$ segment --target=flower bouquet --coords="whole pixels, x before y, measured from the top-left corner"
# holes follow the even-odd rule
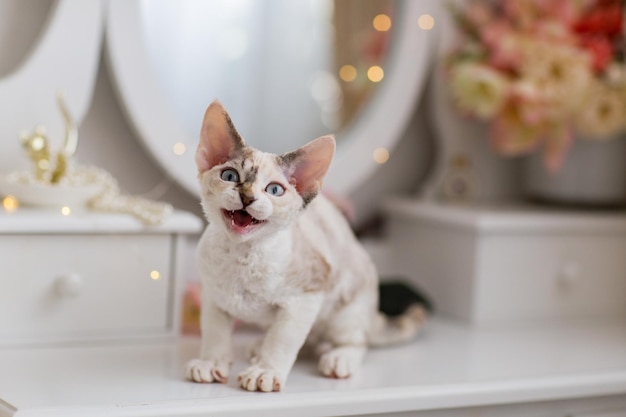
[[[499,154],[511,156],[526,154],[542,150],[546,167],[553,172],[558,171],[574,140],[574,131],[579,132],[581,137],[600,140],[614,137],[617,133],[626,130],[626,76],[624,30],[624,5],[622,0],[519,0],[485,1],[468,0],[463,7],[452,7],[451,11],[461,35],[460,42],[447,58],[446,67],[449,76],[451,94],[457,108],[462,112],[489,122],[491,144]]]

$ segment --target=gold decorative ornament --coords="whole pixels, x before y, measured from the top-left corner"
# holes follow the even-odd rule
[[[59,92],[57,95],[57,103],[62,114],[65,124],[65,138],[64,145],[57,155],[57,160],[55,168],[51,176],[50,182],[54,184],[59,182],[68,172],[68,166],[70,162],[74,157],[77,149],[78,139],[78,134],[76,126],[69,112],[65,103],[65,96],[64,92]]]
[[[38,126],[32,134],[25,131],[20,134],[20,138],[22,145],[28,156],[32,161],[34,165],[34,172],[35,178],[39,181],[45,181],[46,174],[50,168],[50,154],[49,143],[45,134],[45,130],[42,126]]]
[[[44,127],[38,126],[32,134],[23,131],[20,135],[20,140],[27,155],[34,165],[34,171],[14,172],[0,178],[0,194],[12,196],[5,198],[3,204],[6,211],[17,209],[18,202],[35,206],[62,207],[62,215],[71,216],[74,207],[83,207],[95,211],[121,213],[132,215],[147,225],[159,225],[173,212],[173,207],[169,204],[134,196],[122,195],[116,179],[109,172],[97,167],[81,166],[74,163],[78,142],[78,133],[76,125],[65,103],[65,93],[59,92],[57,96],[57,103],[65,123],[65,138],[63,146],[56,154],[52,155]]]
[[[69,166],[76,153],[78,138],[77,128],[65,103],[65,95],[61,90],[57,95],[57,103],[65,123],[65,137],[64,144],[61,150],[56,154],[55,158],[51,157],[50,145],[43,126],[37,127],[33,133],[23,132],[19,135],[23,147],[34,165],[34,171],[35,177],[38,181],[56,184],[68,173]],[[52,159],[57,161],[52,168]]]

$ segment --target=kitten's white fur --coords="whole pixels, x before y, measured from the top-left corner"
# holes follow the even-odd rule
[[[249,368],[239,375],[240,387],[252,391],[279,391],[283,386],[299,351],[306,341],[320,353],[319,369],[324,376],[344,378],[353,374],[363,360],[368,344],[383,344],[407,340],[417,332],[423,319],[423,311],[417,307],[392,323],[377,312],[377,273],[368,255],[356,239],[343,216],[323,195],[316,195],[334,152],[334,139],[322,137],[284,158],[283,163],[276,156],[247,147],[234,128],[226,112],[218,102],[214,102],[206,111],[197,158],[203,194],[202,205],[209,223],[198,245],[199,268],[202,279],[202,345],[200,358],[189,362],[186,371],[188,379],[198,382],[226,382],[232,360],[232,331],[234,318],[268,328],[261,344],[256,348]],[[223,210],[231,211],[244,209],[256,219],[264,222],[249,233],[233,232]],[[222,180],[219,173],[228,168],[236,169],[242,177],[238,184]],[[277,197],[264,192],[266,185],[276,181],[284,186],[285,194]],[[242,201],[244,191],[255,198],[247,207]],[[249,172],[255,172],[248,179],[244,178]]]

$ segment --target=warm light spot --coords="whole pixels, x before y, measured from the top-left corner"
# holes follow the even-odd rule
[[[18,200],[13,196],[9,195],[2,200],[3,208],[8,212],[12,212],[16,211],[19,205],[19,204]]]
[[[343,81],[347,82],[351,82],[355,80],[357,76],[357,71],[355,67],[351,65],[344,65],[340,68],[339,72],[339,76]]]
[[[183,155],[186,151],[186,146],[185,144],[181,142],[178,142],[173,145],[173,152],[174,154],[179,156]]]
[[[418,23],[419,27],[423,30],[430,30],[434,28],[435,22],[433,16],[432,16],[428,14],[422,14],[418,19]]]
[[[379,66],[371,66],[368,70],[367,75],[369,80],[373,82],[379,82],[383,79],[384,75],[384,73],[383,69]]]
[[[374,17],[374,18],[372,22],[374,28],[378,31],[384,32],[389,30],[391,28],[392,24],[391,20],[389,16],[385,14],[379,14]]]
[[[153,280],[158,280],[160,278],[160,274],[159,271],[155,270],[152,270],[150,273],[150,278]]]
[[[67,216],[69,216],[71,214],[71,210],[70,207],[66,206],[63,206],[61,209],[61,211],[62,215]]]
[[[379,164],[383,164],[387,162],[389,159],[389,152],[387,149],[383,148],[378,148],[374,150],[373,154],[373,158],[375,162]]]

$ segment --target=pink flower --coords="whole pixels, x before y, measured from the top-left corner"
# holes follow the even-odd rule
[[[553,126],[547,133],[546,139],[543,148],[544,164],[547,168],[549,172],[555,173],[559,171],[573,142],[573,136],[570,130],[565,128],[562,126]]]
[[[523,116],[519,103],[511,99],[507,104],[499,117],[494,119],[491,125],[490,134],[490,141],[495,150],[499,153],[506,156],[513,156],[530,153],[536,149],[540,143],[542,130],[540,125],[534,125],[527,123]]]
[[[511,85],[511,100],[518,110],[520,121],[531,126],[538,126],[551,123],[559,116],[554,112],[552,100],[545,95],[545,90],[541,89],[536,85],[530,82],[523,81],[519,81]]]
[[[540,12],[540,14],[549,18],[555,19],[567,26],[569,26],[578,19],[583,9],[584,1],[560,0],[535,0],[536,5]]]
[[[510,25],[502,20],[498,20],[484,27],[481,31],[481,39],[488,49],[488,64],[497,69],[505,71],[512,71],[519,65],[522,58],[522,42],[519,36],[515,33]]]
[[[513,156],[526,154],[536,151],[539,147],[543,147],[545,164],[551,172],[559,169],[569,148],[571,141],[571,134],[568,128],[564,126],[559,118],[559,112],[554,111],[552,102],[539,88],[528,83],[521,82],[513,85],[511,89],[511,95],[502,112],[493,121],[491,128],[490,140],[496,151],[505,156]]]
[[[558,172],[572,143],[572,135],[569,130],[559,125],[551,124],[545,124],[533,125],[525,122],[521,115],[515,107],[510,107],[509,114],[505,114],[494,120],[491,126],[490,138],[492,145],[496,151],[505,156],[517,156],[532,153],[542,146],[545,165],[550,172]]]

